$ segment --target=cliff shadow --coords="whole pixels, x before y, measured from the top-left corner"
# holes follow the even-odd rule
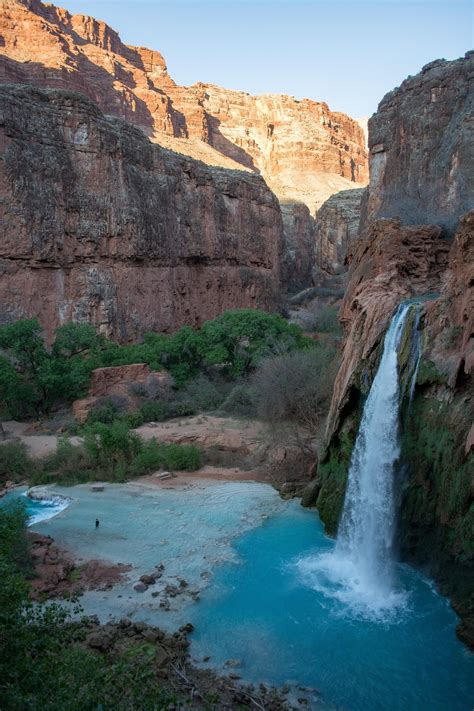
[[[216,117],[211,115],[206,112],[210,133],[211,141],[211,145],[217,150],[227,157],[235,161],[257,173],[261,172],[255,165],[252,156],[242,148],[236,145],[224,136],[220,130],[221,121]]]

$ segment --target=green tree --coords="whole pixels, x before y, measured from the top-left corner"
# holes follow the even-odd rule
[[[201,351],[204,361],[209,365],[221,365],[233,378],[247,374],[254,369],[262,358],[270,355],[312,346],[312,342],[304,336],[300,326],[288,323],[282,316],[251,309],[230,310],[215,319],[203,324],[200,336]]]

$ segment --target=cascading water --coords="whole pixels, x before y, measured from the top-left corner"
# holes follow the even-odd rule
[[[398,350],[412,303],[405,303],[400,305],[392,320],[385,338],[383,354],[366,402],[349,469],[347,491],[335,549],[330,553],[300,560],[298,564],[300,571],[312,587],[339,600],[356,612],[378,616],[404,603],[404,595],[394,587],[394,566],[393,545],[396,516],[394,481],[394,469],[399,456],[399,423],[400,395],[398,365]],[[417,378],[415,365],[413,378]],[[416,364],[420,358],[417,351]]]

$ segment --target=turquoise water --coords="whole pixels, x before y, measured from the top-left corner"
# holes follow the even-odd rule
[[[406,565],[398,568],[399,587],[408,592],[405,609],[394,619],[383,622],[358,618],[333,597],[312,590],[309,579],[302,575],[298,560],[332,550],[334,542],[326,538],[314,513],[302,510],[296,502],[291,502],[284,510],[258,528],[243,535],[235,544],[240,562],[223,565],[216,573],[212,586],[204,593],[201,603],[194,611],[195,632],[193,652],[197,655],[211,654],[214,664],[222,664],[229,658],[242,660],[238,673],[253,682],[266,681],[273,684],[288,683],[317,688],[325,702],[335,707],[360,711],[390,710],[419,711],[471,711],[474,703],[474,657],[455,639],[456,618],[447,600],[436,593],[431,583]]]
[[[456,618],[447,600],[436,593],[431,583],[406,565],[397,567],[398,591],[405,602],[383,618],[368,619],[346,604],[345,598],[313,576],[312,560],[331,552],[335,542],[325,537],[316,513],[303,510],[296,501],[283,502],[269,486],[249,483],[215,483],[183,489],[146,489],[131,485],[107,485],[104,492],[93,493],[87,485],[53,491],[71,497],[68,507],[50,519],[34,524],[35,530],[53,535],[57,542],[84,559],[97,558],[134,565],[129,580],[109,591],[88,592],[82,599],[85,610],[105,618],[125,615],[170,627],[191,620],[195,625],[191,650],[194,660],[210,655],[210,664],[220,669],[229,658],[242,662],[235,670],[244,680],[315,688],[313,709],[437,711],[472,711],[474,704],[474,657],[455,639]],[[202,591],[197,604],[188,596],[173,600],[171,613],[159,609],[159,599],[150,595],[178,576],[186,577],[192,588]],[[138,576],[163,560],[165,564],[165,579],[142,595],[132,591]],[[100,530],[93,528],[96,515],[101,519]],[[32,512],[37,514],[39,505],[32,503]]]

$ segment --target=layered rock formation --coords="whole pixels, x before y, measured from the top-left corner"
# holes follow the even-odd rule
[[[0,253],[2,277],[0,282],[1,322],[36,314],[49,334],[61,321],[90,321],[106,334],[120,340],[135,339],[149,330],[170,331],[184,324],[196,325],[231,307],[258,306],[271,308],[278,285],[278,257],[282,235],[282,223],[278,202],[261,177],[239,171],[213,168],[152,144],[140,130],[120,120],[104,116],[94,104],[75,93],[4,85],[0,87],[0,142],[3,158],[0,164],[0,217],[4,230]]]
[[[313,244],[314,248],[313,262],[317,264],[319,268],[330,274],[339,274],[346,271],[346,253],[358,234],[362,198],[365,194],[365,189],[340,191],[330,197],[319,209],[315,223]]]
[[[283,95],[252,96],[244,92],[231,91],[209,84],[198,83],[191,87],[178,87],[168,73],[165,61],[159,52],[123,44],[118,34],[103,22],[84,15],[71,15],[65,10],[33,0],[3,0],[0,6],[0,78],[5,82],[32,83],[38,86],[77,90],[95,102],[105,113],[122,117],[140,128],[155,141],[166,147],[215,165],[258,172],[282,201],[306,204],[312,214],[332,193],[365,184],[369,175],[364,134],[357,122],[344,114],[330,111],[327,104]],[[301,283],[308,271],[303,263],[303,272],[294,275]],[[290,236],[289,242],[300,243],[300,233]]]
[[[399,88],[386,95],[381,102],[377,112],[369,121],[370,186],[366,220],[370,222],[381,217],[397,217],[405,224],[439,224],[447,234],[453,234],[460,216],[473,208],[474,162],[474,91],[473,86],[474,52],[469,52],[465,58],[454,61],[437,60],[425,66],[419,74],[405,80]]]
[[[328,529],[335,533],[344,497],[348,467],[363,405],[379,361],[384,333],[397,305],[404,299],[419,295],[433,294],[422,321],[424,348],[411,409],[405,409],[402,454],[409,471],[403,487],[399,540],[404,557],[430,567],[464,620],[458,634],[469,644],[474,646],[474,619],[473,456],[467,444],[474,412],[473,387],[474,343],[473,314],[474,284],[474,211],[474,204],[472,112],[473,97],[474,53],[468,53],[465,58],[453,62],[435,61],[384,98],[377,113],[369,122],[371,179],[361,223],[361,233],[349,253],[349,283],[340,315],[346,333],[341,366],[336,380],[327,433],[327,450],[307,500],[316,502]],[[407,354],[400,354],[402,366]]]

